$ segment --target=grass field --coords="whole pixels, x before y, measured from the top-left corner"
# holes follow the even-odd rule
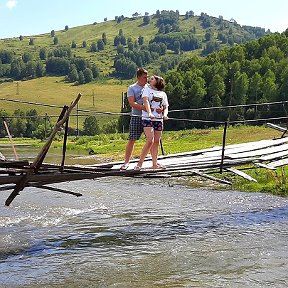
[[[72,85],[63,81],[63,77],[44,77],[26,81],[8,82],[0,84],[0,96],[1,98],[53,105],[60,107],[64,105],[69,105],[77,96],[80,92],[82,95],[78,108],[81,109],[86,109],[97,112],[120,112],[122,103],[122,93],[127,91],[128,82],[123,82],[116,80],[108,80],[104,82],[95,82],[78,86]],[[3,100],[0,100],[0,109],[6,110],[11,115],[17,108],[26,111],[31,109],[35,109],[38,111],[38,115],[58,115],[60,114],[61,109],[42,106],[38,106],[27,104],[16,103]],[[108,121],[112,119],[111,116],[101,116],[99,122],[100,124]],[[76,117],[71,116],[70,126],[74,128],[76,127]],[[80,128],[85,118],[86,117],[79,117]],[[76,114],[75,110],[72,114]]]

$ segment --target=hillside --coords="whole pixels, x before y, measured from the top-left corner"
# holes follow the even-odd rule
[[[10,100],[28,101],[34,103],[45,103],[61,107],[65,104],[69,104],[79,92],[83,94],[79,107],[88,111],[78,119],[73,114],[69,125],[74,129],[79,125],[81,130],[86,117],[98,111],[119,112],[122,106],[122,93],[126,91],[128,84],[134,81],[136,67],[143,66],[149,69],[149,73],[159,73],[168,75],[166,89],[173,108],[182,108],[211,106],[214,102],[223,105],[227,105],[228,96],[236,95],[236,77],[230,75],[227,71],[231,71],[228,61],[233,60],[226,52],[218,58],[203,57],[224,47],[229,47],[236,58],[243,59],[241,49],[236,43],[246,43],[271,33],[260,27],[240,26],[234,21],[229,21],[203,14],[199,16],[189,15],[179,15],[172,11],[162,11],[161,13],[149,16],[129,18],[123,18],[71,28],[67,27],[60,31],[52,30],[47,34],[26,36],[19,35],[19,38],[5,39],[0,39],[0,97],[6,98],[1,101],[0,116],[11,116],[9,125],[16,130],[15,135],[26,135],[26,129],[30,124],[28,120],[24,120],[25,116],[35,113],[30,109],[36,109],[42,124],[33,125],[43,130],[45,112],[51,117],[59,115],[59,108],[53,109],[38,105],[16,104]],[[117,129],[117,123],[118,115],[96,116],[101,128],[106,125],[105,132]],[[208,87],[215,74],[222,77],[218,81],[222,88],[217,90]],[[172,75],[180,61],[181,74]],[[193,57],[202,58],[195,67]],[[221,89],[221,94],[210,96],[212,90],[218,93]],[[239,66],[236,62],[238,68],[233,72],[235,76]],[[0,118],[0,128],[4,126]],[[32,131],[27,131],[30,138]],[[218,63],[221,57],[223,63]],[[182,126],[176,128],[190,128]],[[23,132],[19,131],[21,125]],[[231,87],[233,81],[233,92]]]
[[[26,53],[33,55],[31,60],[35,61],[39,60],[39,53],[42,47],[47,49],[47,55],[55,49],[63,47],[69,47],[73,56],[84,58],[90,63],[94,63],[100,71],[100,75],[104,76],[111,75],[115,70],[114,64],[115,56],[118,52],[115,43],[115,37],[122,33],[125,38],[124,48],[129,51],[129,42],[134,44],[139,41],[139,37],[143,38],[143,45],[148,45],[150,41],[154,41],[156,36],[165,35],[167,42],[167,37],[171,35],[173,43],[184,37],[192,37],[198,41],[200,47],[190,47],[176,51],[171,51],[168,46],[166,55],[161,55],[152,59],[149,63],[143,63],[148,68],[152,68],[156,69],[161,67],[161,60],[163,57],[165,62],[167,58],[175,57],[181,54],[181,58],[193,52],[201,55],[206,48],[206,54],[217,50],[226,45],[232,45],[236,43],[243,43],[260,37],[268,33],[264,29],[259,27],[241,26],[235,22],[213,17],[206,14],[201,14],[200,16],[184,15],[175,15],[175,12],[162,11],[161,14],[148,16],[150,20],[145,22],[145,16],[139,17],[118,19],[71,28],[67,27],[60,31],[49,30],[46,34],[25,36],[21,35],[17,38],[0,39],[0,51],[12,51],[14,56],[22,56]],[[91,46],[98,43],[103,37],[103,33],[107,41],[103,49],[99,49],[95,52],[91,52]],[[162,24],[164,23],[164,32],[158,33],[161,28],[159,24],[159,18]],[[0,77],[6,77],[0,73]],[[2,58],[2,63],[6,62]]]

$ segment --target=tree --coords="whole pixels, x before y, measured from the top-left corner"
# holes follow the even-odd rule
[[[150,16],[146,15],[143,17],[143,21],[144,25],[148,25],[150,22]]]
[[[78,73],[79,79],[79,84],[85,84],[85,79],[83,71],[81,71]]]
[[[13,116],[17,117],[15,118],[14,118],[11,124],[10,124],[12,132],[15,137],[23,137],[24,134],[26,129],[26,123],[25,112],[24,112],[19,109],[18,109],[14,111]]]
[[[71,48],[74,48],[74,50],[77,46],[75,40],[73,40],[71,44]]]
[[[96,135],[100,133],[100,129],[98,123],[98,122],[95,116],[87,116],[89,117],[85,118],[83,126],[83,132],[85,135],[92,136]]]
[[[39,61],[37,61],[36,64],[35,70],[35,74],[37,77],[41,77],[44,76],[45,72],[45,69],[43,63]]]
[[[27,62],[32,60],[33,59],[33,55],[32,54],[28,52],[24,52],[22,56],[22,59],[24,63],[28,63]]]
[[[165,33],[165,25],[162,23],[159,27],[158,32],[161,33]]]
[[[107,46],[107,37],[105,32],[103,32],[102,35],[102,40],[105,46],[106,44]]]
[[[208,89],[209,97],[210,97],[212,106],[221,106],[221,100],[225,93],[225,85],[224,80],[219,74],[215,75],[209,85]]]
[[[69,81],[72,82],[77,82],[79,78],[78,73],[76,67],[75,67],[69,72],[68,77]]]
[[[97,46],[95,42],[92,42],[91,46],[90,47],[90,51],[93,52],[97,52],[98,51]]]
[[[55,36],[53,40],[54,45],[57,45],[59,41],[57,36]]]
[[[269,69],[268,69],[263,78],[263,84],[262,88],[264,101],[265,100],[269,102],[270,102],[275,100],[277,89],[276,78],[274,72]]]
[[[10,73],[11,77],[18,80],[22,78],[24,73],[25,73],[25,65],[22,59],[17,59],[15,58],[12,62],[10,66],[11,66]]]
[[[250,92],[248,93],[249,97],[248,102],[251,103],[258,103],[259,95],[261,91],[262,82],[262,78],[260,74],[257,71],[252,77],[250,81],[249,87],[248,91]]]
[[[112,120],[104,124],[102,128],[102,133],[108,134],[117,133],[118,131],[118,120],[114,119],[116,120]]]
[[[35,131],[39,124],[38,114],[36,109],[31,109],[26,112],[26,116],[28,116],[27,121],[26,127],[26,131],[24,136],[27,137],[32,137],[33,130],[34,131]]]
[[[39,56],[41,60],[46,60],[47,56],[47,49],[45,47],[41,47],[39,52]]]
[[[91,70],[92,70],[93,78],[95,79],[99,77],[100,76],[100,72],[97,66],[95,65],[97,64],[93,64]]]
[[[181,48],[180,43],[179,41],[175,41],[174,44],[173,51],[174,49],[175,54],[179,54],[180,52],[180,46]]]
[[[166,34],[170,32],[171,30],[171,25],[170,24],[166,24],[164,28],[164,33]]]
[[[89,82],[93,81],[93,74],[91,69],[90,68],[86,68],[83,72],[84,77],[85,79],[85,83],[89,83]]]
[[[97,42],[97,48],[99,51],[104,50],[105,46],[105,45],[102,39],[99,39]]]
[[[144,37],[143,36],[139,36],[138,39],[138,43],[139,45],[143,45],[144,43]]]

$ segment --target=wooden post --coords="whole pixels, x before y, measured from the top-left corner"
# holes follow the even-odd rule
[[[14,157],[15,155],[15,160],[19,160],[19,158],[17,154],[16,149],[13,142],[12,137],[9,130],[8,125],[4,117],[1,118],[3,118],[3,122],[7,133],[11,144],[13,149]]]
[[[65,158],[66,154],[67,142],[68,133],[68,129],[69,117],[68,117],[65,123],[65,130],[63,142],[62,155],[62,160],[61,165],[59,171],[62,172],[64,171]],[[68,109],[68,106],[66,106],[66,109]]]
[[[76,116],[76,123],[77,137],[79,136],[79,104],[77,101]]]
[[[82,95],[79,93],[77,97],[73,103],[72,101],[72,103],[63,115],[62,119],[57,122],[54,128],[47,141],[33,162],[30,166],[31,169],[27,171],[27,173],[23,175],[12,192],[7,199],[5,203],[6,206],[9,206],[14,199],[19,193],[21,191],[24,189],[27,183],[32,175],[33,172],[37,172],[42,164],[43,161],[49,149],[56,134],[67,120],[73,108],[76,106]]]
[[[223,139],[222,142],[222,151],[221,160],[220,169],[220,173],[222,173],[223,169],[224,157],[225,147],[226,141],[226,137],[228,122],[226,121],[224,125]]]
[[[162,141],[162,138],[160,138],[160,145],[162,154],[164,157],[165,154]]]

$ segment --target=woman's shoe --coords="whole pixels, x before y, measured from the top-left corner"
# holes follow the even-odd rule
[[[120,168],[120,170],[127,170],[129,166],[129,163],[124,163]]]
[[[134,167],[135,172],[136,171],[139,171],[143,168],[141,166],[137,165]]]
[[[158,163],[157,162],[157,166],[156,167],[152,167],[153,170],[165,170],[166,168],[166,167]]]

